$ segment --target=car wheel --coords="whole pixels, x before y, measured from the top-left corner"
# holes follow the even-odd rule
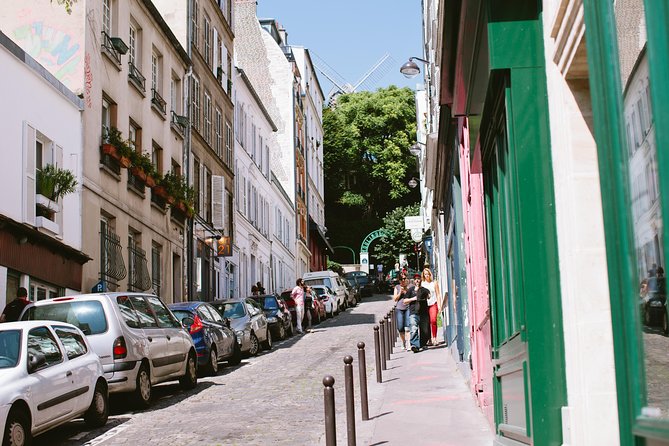
[[[103,383],[99,382],[96,385],[91,404],[84,416],[84,419],[87,424],[92,427],[102,427],[107,423],[109,411],[108,396],[107,386]]]
[[[5,429],[3,437],[3,446],[27,446],[32,444],[32,436],[31,434],[29,417],[25,412],[17,408],[13,408],[10,412],[5,425]]]
[[[264,350],[271,350],[272,346],[272,339],[271,332],[268,328],[267,331],[267,336],[265,341],[263,342],[262,346]]]
[[[251,346],[248,352],[250,356],[256,356],[258,353],[260,348],[259,346],[259,342],[257,336],[252,332],[250,336],[250,342]]]
[[[145,365],[141,365],[136,378],[136,387],[134,396],[136,402],[138,406],[142,408],[146,408],[150,406],[152,394],[152,387],[148,367]]]
[[[242,357],[241,347],[240,346],[236,339],[234,340],[235,344],[233,352],[233,354],[228,360],[228,364],[234,366],[240,364]]]
[[[282,340],[286,338],[286,330],[282,322],[279,325],[279,339]]]
[[[183,389],[188,390],[195,388],[197,385],[197,365],[195,355],[195,353],[191,351],[188,355],[185,374],[179,380],[180,384]]]
[[[210,375],[214,376],[217,374],[218,370],[218,358],[216,348],[212,345],[210,349],[209,362],[207,365],[207,373]]]

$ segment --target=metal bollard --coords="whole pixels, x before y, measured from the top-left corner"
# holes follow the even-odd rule
[[[382,319],[379,323],[380,332],[381,352],[381,362],[382,370],[387,370],[386,357],[386,343],[387,337],[386,339],[385,321]]]
[[[380,346],[379,333],[379,329],[378,325],[373,327],[374,333],[375,354],[376,376],[377,383],[381,383],[382,381],[381,357]]]
[[[361,406],[362,420],[364,421],[369,420],[368,398],[367,389],[366,363],[365,350],[365,343],[361,341],[357,344],[358,350],[359,372],[360,390],[361,402]]]
[[[396,310],[394,306],[391,312],[391,315],[393,323],[393,336],[394,340],[393,345],[397,345],[398,334],[397,327],[397,321]]]
[[[333,377],[328,375],[323,378],[324,392],[325,425],[326,446],[336,446],[336,434],[335,411],[335,397],[333,385],[335,381]]]
[[[391,358],[392,348],[392,344],[391,340],[392,336],[391,331],[391,324],[390,320],[388,316],[386,316],[386,359],[388,362]]]
[[[343,358],[344,364],[345,389],[347,422],[347,438],[349,446],[356,446],[355,410],[354,401],[353,365],[352,364],[353,360],[352,356],[348,355]]]

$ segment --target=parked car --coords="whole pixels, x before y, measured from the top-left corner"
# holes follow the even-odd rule
[[[3,445],[14,445],[19,446],[31,444],[33,436],[82,416],[91,427],[100,427],[106,424],[108,417],[108,388],[101,362],[79,329],[72,325],[60,322],[42,321],[0,323],[0,431],[3,435]]]
[[[312,325],[320,324],[321,321],[326,319],[327,315],[324,304],[321,300],[317,298],[318,294],[312,291],[312,307],[311,311],[312,315]],[[306,310],[305,312],[305,319],[306,317]],[[305,326],[303,320],[303,327]]]
[[[287,336],[292,336],[294,333],[294,327],[292,319],[292,316],[287,303],[282,296],[276,295],[279,306],[284,315],[288,329]]]
[[[179,380],[183,389],[193,389],[197,384],[197,358],[194,344],[190,335],[159,297],[147,294],[114,292],[114,293],[85,294],[38,301],[27,305],[22,314],[22,320],[52,320],[66,322],[76,326],[84,333],[94,352],[100,357],[110,393],[123,392],[132,392],[137,404],[141,407],[148,407],[151,402],[153,385],[166,381]]]
[[[346,293],[347,295],[346,288],[342,279],[336,272],[328,270],[324,271],[309,272],[304,274],[303,279],[305,284],[310,286],[319,285],[323,285],[327,286],[334,291],[337,297],[337,313],[347,306]]]
[[[368,273],[363,271],[351,271],[344,274],[344,277],[348,279],[351,278],[355,278],[360,286],[361,290],[361,297],[372,296],[376,290],[375,279],[370,277]]]
[[[231,324],[231,328],[235,331],[237,336],[241,341],[242,352],[253,356],[257,355],[262,348],[270,350],[272,346],[272,338],[267,319],[262,310],[253,299],[233,299],[229,300],[212,302],[212,306],[225,318],[229,318]]]
[[[315,299],[312,308],[312,325],[319,324],[322,320],[327,318],[327,312],[324,304],[319,299]],[[292,324],[297,327],[296,305],[291,295],[292,290],[284,290],[281,294],[281,298],[285,301],[286,305],[290,311]],[[306,327],[306,310],[302,320],[302,328]]]
[[[238,365],[241,361],[241,346],[234,331],[230,327],[230,321],[223,318],[217,310],[207,303],[194,301],[170,304],[169,308],[181,322],[183,326],[188,328],[196,349],[198,360],[198,366],[203,368],[208,374],[215,375],[218,371],[218,362],[226,360],[231,365]]]
[[[267,319],[272,336],[282,340],[290,333],[292,335],[293,330],[291,316],[284,303],[279,297],[273,294],[265,294],[267,295],[250,296],[262,309]]]
[[[352,300],[353,301],[352,306],[354,306],[361,302],[362,298],[361,291],[361,287],[356,277],[352,277],[350,278],[345,278],[344,281]]]
[[[318,300],[323,303],[324,309],[327,317],[334,317],[337,307],[337,299],[336,295],[330,288],[323,285],[315,285],[311,287],[318,297]]]

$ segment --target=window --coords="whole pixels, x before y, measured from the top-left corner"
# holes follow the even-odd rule
[[[179,322],[174,318],[170,312],[165,306],[160,299],[154,296],[147,296],[146,298],[157,319],[159,327],[164,328],[180,328],[181,326]]]
[[[257,158],[256,149],[256,127],[254,123],[252,123],[251,132],[251,157],[256,163],[258,162]]]
[[[212,221],[212,176],[210,170],[204,167],[204,191],[205,219],[208,223]]]
[[[137,152],[141,153],[141,128],[132,120],[130,120],[129,127],[129,135],[128,142],[132,149]]]
[[[202,216],[202,200],[203,192],[202,194],[201,173],[201,167],[199,159],[194,158],[193,165],[193,185],[195,192],[195,211],[197,214]]]
[[[68,327],[62,326],[55,326],[54,330],[59,338],[65,350],[66,355],[70,360],[83,355],[87,353],[88,350],[85,341],[78,331]]]
[[[112,0],[103,0],[103,18],[102,29],[107,35],[112,36]]]
[[[200,83],[197,77],[193,76],[192,79],[192,90],[191,88],[192,98],[191,115],[190,119],[193,127],[199,131],[200,129]]]
[[[145,328],[158,328],[158,323],[145,299],[141,296],[130,296],[129,298],[136,313],[139,318],[140,323],[140,327]]]
[[[177,114],[181,114],[181,109],[180,105],[181,99],[181,83],[180,79],[173,74],[171,78],[170,85],[170,110]]]
[[[211,146],[212,140],[212,103],[210,94],[205,89],[204,96],[204,123],[203,136],[206,142]]]
[[[99,301],[67,301],[69,302],[52,303],[52,304],[30,307],[24,320],[53,320],[68,323],[77,327],[86,335],[93,335],[106,332],[108,328],[104,309]]]
[[[206,14],[204,17],[204,54],[203,54],[205,62],[210,67],[212,63],[212,31],[211,22],[208,16]]]
[[[151,79],[151,86],[152,90],[159,94],[162,90],[161,76],[162,70],[162,56],[154,50],[152,53]]]
[[[47,327],[39,327],[29,330],[27,341],[28,354],[33,355],[37,353],[41,353],[45,356],[46,364],[40,368],[45,368],[61,362],[63,358],[59,347],[55,339]]]
[[[128,296],[118,296],[117,299],[117,305],[120,311],[122,317],[127,326],[131,328],[140,328],[141,326],[140,320],[138,314],[135,310]]]
[[[233,156],[232,145],[232,129],[230,123],[226,120],[226,136],[225,140],[226,146],[226,153],[225,162],[230,168],[232,165]]]
[[[197,1],[193,0],[192,3],[191,26],[191,41],[193,45],[197,48],[199,44],[199,38],[198,40],[199,32],[199,5]]]
[[[129,28],[129,61],[130,65],[137,67],[138,57],[137,47],[138,45],[138,35],[136,27],[132,23]]]
[[[221,110],[217,106],[215,113],[215,148],[216,154],[220,157],[222,157],[222,146],[223,140],[222,142],[223,137],[222,132],[222,114]]]
[[[152,248],[151,262],[152,276],[152,289],[155,294],[159,296],[161,295],[161,246],[153,243]]]
[[[163,149],[157,144],[153,141],[152,148],[152,153],[151,155],[152,163],[154,167],[158,173],[163,173]]]

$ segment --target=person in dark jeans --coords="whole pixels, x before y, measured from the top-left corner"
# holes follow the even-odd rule
[[[25,287],[20,287],[17,292],[17,298],[8,304],[5,308],[0,316],[0,322],[13,322],[18,321],[21,314],[24,308],[30,303],[27,297],[27,291]]]
[[[430,293],[426,288],[421,287],[421,277],[415,277],[413,286],[407,290],[406,296],[403,301],[409,307],[410,315],[410,336],[411,350],[416,353],[425,346],[430,338],[429,329],[429,314],[427,308],[427,300]]]

